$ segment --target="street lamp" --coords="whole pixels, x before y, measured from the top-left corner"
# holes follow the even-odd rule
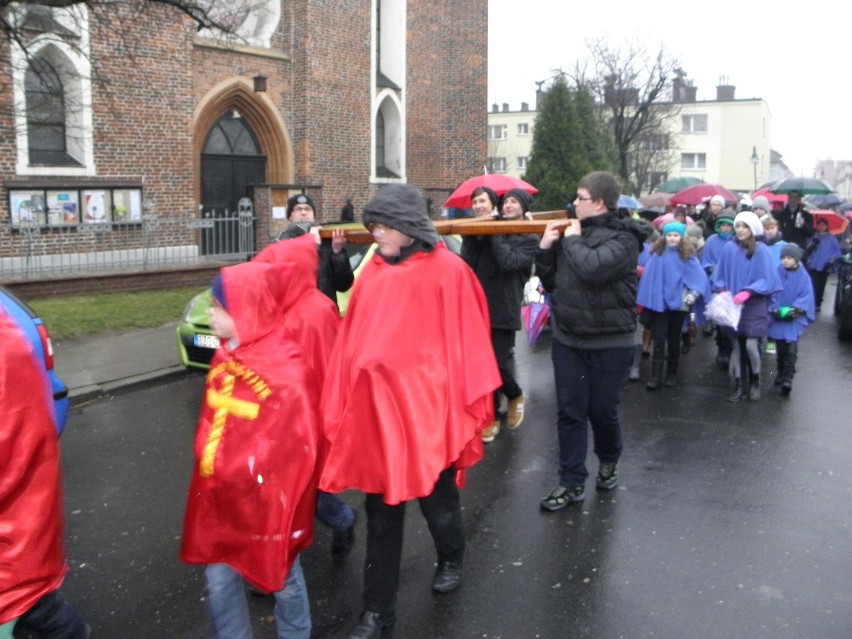
[[[755,192],[757,189],[757,167],[760,161],[760,160],[757,154],[756,148],[757,147],[753,146],[753,150],[749,161],[753,164],[754,188]]]

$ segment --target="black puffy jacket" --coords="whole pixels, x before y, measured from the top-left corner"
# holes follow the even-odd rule
[[[491,235],[489,236],[465,236],[462,243],[461,256],[477,275],[486,297],[489,309],[491,328],[517,330],[522,327],[520,312],[523,296],[524,285],[530,278],[538,240],[536,235]]]
[[[557,325],[554,333],[557,338],[562,337],[570,346],[593,347],[597,343],[622,345],[631,343],[636,324],[637,263],[643,242],[652,229],[647,222],[619,217],[618,212],[609,212],[582,220],[582,235],[563,237],[548,251],[536,249],[536,271],[544,286],[551,294],[551,312]]]

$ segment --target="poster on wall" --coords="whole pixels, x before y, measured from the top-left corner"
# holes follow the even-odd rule
[[[47,223],[50,225],[70,225],[79,223],[79,192],[75,190],[70,191],[47,191]]]
[[[44,193],[40,190],[36,191],[20,191],[9,191],[11,219],[12,225],[18,226],[23,225],[44,225],[46,221],[46,209],[44,197]]]
[[[113,202],[113,221],[118,223],[133,222],[141,222],[142,217],[141,191],[137,189],[128,189],[124,190],[112,190]]]
[[[82,207],[83,219],[84,223],[90,223],[99,224],[107,222],[107,213],[110,209],[111,205],[110,199],[108,191],[101,190],[93,191],[83,191],[82,198],[83,202]]]

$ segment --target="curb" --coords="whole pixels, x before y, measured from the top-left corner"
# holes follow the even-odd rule
[[[197,371],[188,369],[182,365],[178,364],[163,369],[134,375],[100,384],[93,384],[69,390],[69,402],[71,409],[104,397],[121,392],[136,390],[152,384],[189,377],[204,371]]]

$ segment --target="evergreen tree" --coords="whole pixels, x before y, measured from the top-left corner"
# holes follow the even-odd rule
[[[555,75],[539,106],[528,167],[524,179],[534,185],[539,191],[535,198],[534,206],[535,210],[553,210],[562,209],[573,199],[577,183],[587,173],[594,170],[607,170],[613,167],[612,143],[596,116],[591,95],[586,91],[569,87],[564,72]]]

